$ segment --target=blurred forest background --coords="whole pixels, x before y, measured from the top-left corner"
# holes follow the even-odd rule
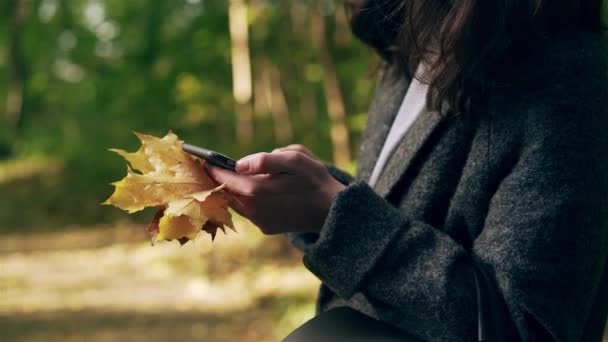
[[[351,37],[345,11],[333,1],[299,1],[141,0],[9,0],[0,2],[0,107],[3,113],[0,129],[0,186],[5,187],[0,223],[3,229],[57,229],[73,223],[83,224],[106,223],[126,217],[113,209],[97,205],[110,193],[109,181],[124,177],[125,165],[117,156],[106,150],[111,147],[133,149],[139,144],[132,131],[163,135],[170,129],[189,142],[221,151],[235,158],[295,142],[305,144],[324,159],[348,167],[365,121],[365,114],[374,84],[368,76],[375,66],[372,53]],[[36,180],[34,174],[44,174]]]
[[[286,244],[283,237],[264,237],[244,219],[235,219],[239,233],[218,237],[213,245],[206,235],[182,247],[172,243],[150,246],[143,228],[152,215],[151,211],[129,216],[117,209],[98,205],[113,192],[109,183],[126,175],[125,161],[107,150],[112,147],[134,150],[138,144],[132,130],[161,136],[171,129],[190,143],[214,149],[236,158],[292,143],[303,143],[325,160],[352,171],[356,163],[358,145],[375,83],[373,73],[379,62],[370,50],[351,37],[341,0],[1,0],[0,5],[0,235],[0,341],[189,341],[277,341],[314,314],[314,299],[318,282],[301,264],[301,255]],[[604,1],[605,16],[608,20],[608,1]]]
[[[212,245],[206,236],[182,248],[173,244],[150,247],[142,227],[152,214],[147,212],[129,217],[118,209],[98,205],[113,192],[109,183],[125,176],[125,162],[106,149],[116,147],[133,150],[139,145],[132,130],[161,136],[171,129],[188,142],[217,150],[236,158],[292,143],[304,144],[324,159],[353,171],[358,141],[366,119],[366,112],[375,84],[373,73],[378,61],[370,50],[350,36],[347,15],[340,0],[5,0],[0,2],[0,183],[0,271],[0,340],[134,340],[200,339],[208,341],[275,341],[311,316],[317,281],[302,267],[299,254],[286,245],[282,237],[264,237],[243,220],[236,220],[240,233],[222,237]]]

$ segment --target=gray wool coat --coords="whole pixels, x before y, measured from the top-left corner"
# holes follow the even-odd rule
[[[318,300],[318,311],[345,305],[429,341],[475,341],[477,337],[477,311],[473,267],[480,268],[486,273],[500,299],[493,304],[493,310],[505,309],[509,340],[540,341],[600,341],[608,308],[608,102],[607,42],[604,34],[578,33],[539,41],[529,54],[509,70],[508,76],[497,81],[483,106],[475,109],[480,115],[473,120],[438,112],[418,117],[396,150],[373,190],[367,182],[408,86],[408,80],[388,70],[380,81],[363,138],[356,178],[330,167],[333,176],[349,186],[336,197],[320,234],[291,234],[290,241],[304,252],[304,263],[322,282]]]

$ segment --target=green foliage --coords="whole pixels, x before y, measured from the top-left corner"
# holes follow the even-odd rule
[[[602,5],[602,21],[605,27],[608,28],[608,0],[603,0]]]
[[[23,109],[19,124],[13,125],[0,116],[0,165],[22,160],[60,160],[62,167],[51,174],[41,171],[26,178],[0,180],[0,192],[11,195],[0,199],[0,230],[28,228],[55,228],[71,224],[107,222],[125,218],[121,212],[97,205],[112,191],[108,183],[123,177],[124,162],[106,150],[111,147],[133,149],[138,144],[131,131],[161,135],[171,129],[189,142],[221,151],[235,157],[262,150],[271,150],[279,144],[274,135],[272,118],[255,114],[255,139],[251,144],[239,145],[236,138],[237,115],[233,101],[227,1],[209,0],[154,1],[132,0],[39,0],[33,1],[11,0],[0,2],[0,75],[7,75],[11,69],[11,18],[15,15],[9,4],[17,2],[24,6],[17,51],[24,66],[23,85]],[[258,1],[250,6],[250,47],[254,74],[259,71],[262,61],[267,60],[279,69],[295,137],[288,143],[304,143],[326,160],[331,160],[330,128],[317,52],[312,43],[308,18],[311,10],[309,1]],[[328,15],[328,38],[345,98],[355,151],[368,102],[375,82],[367,77],[375,62],[368,50],[350,36],[345,22]],[[11,78],[0,76],[0,113],[4,114]]]

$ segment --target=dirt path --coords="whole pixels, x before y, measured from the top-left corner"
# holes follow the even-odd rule
[[[213,246],[206,237],[181,247],[175,243],[161,244],[151,247],[139,227],[122,226],[114,228],[104,227],[51,235],[7,236],[0,243],[0,341],[113,341],[117,340],[140,341],[192,340],[209,341],[275,341],[312,316],[314,295],[319,282],[300,264],[300,254],[287,245],[282,237],[266,238],[248,226],[237,234],[218,236]]]

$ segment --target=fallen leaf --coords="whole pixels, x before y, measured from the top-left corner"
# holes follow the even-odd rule
[[[103,204],[112,205],[131,213],[137,212],[149,207],[160,207],[147,229],[154,241],[169,240],[177,240],[183,244],[197,236],[201,230],[208,232],[214,238],[218,228],[222,229],[227,226],[235,230],[228,207],[228,201],[223,190],[225,185],[215,183],[207,173],[203,161],[182,151],[183,142],[175,134],[171,132],[161,139],[150,135],[135,133],[142,143],[141,147],[135,152],[128,152],[118,149],[110,150],[122,156],[129,164],[126,177],[114,183],[115,191]]]

